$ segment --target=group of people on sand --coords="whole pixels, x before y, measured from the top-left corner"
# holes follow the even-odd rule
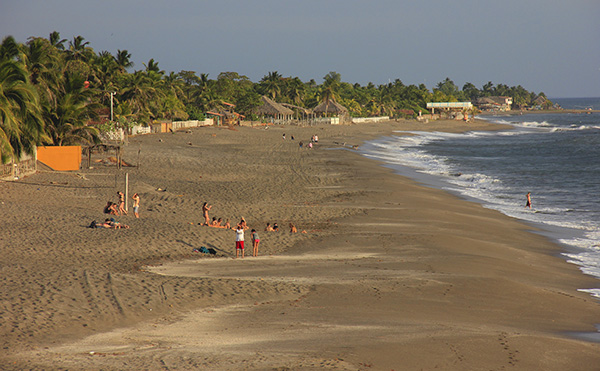
[[[306,145],[307,148],[312,149],[313,147],[313,142],[314,144],[318,143],[319,140],[318,135],[313,135],[311,138],[310,142]],[[302,141],[299,142],[299,147],[302,148],[304,147],[304,142]],[[284,140],[286,139],[286,135],[287,134],[283,133],[282,138]],[[292,134],[291,139],[291,140],[295,140],[294,136]]]
[[[123,192],[119,191],[117,193],[119,199],[117,203],[115,203],[109,200],[104,208],[103,213],[116,216],[123,215],[129,215],[125,207],[125,196]],[[90,228],[101,228],[124,229],[129,229],[129,226],[118,222],[113,218],[105,218],[104,223],[97,223],[94,221],[90,224]],[[138,193],[134,193],[132,197],[133,201],[133,212],[135,217],[139,218],[140,197]]]
[[[119,191],[117,193],[119,199],[117,204],[109,200],[104,208],[104,213],[106,214],[119,216],[120,215],[129,215],[125,207],[125,196],[123,192]],[[134,193],[132,199],[134,200],[133,207],[134,216],[139,219],[139,212],[140,198],[138,193]]]
[[[240,257],[244,259],[245,251],[244,247],[245,237],[245,229],[249,228],[241,223],[238,224],[234,229],[236,233],[235,245],[236,251],[236,258]],[[260,243],[260,238],[258,234],[255,229],[251,229],[251,235],[253,251],[253,257],[258,257],[258,247]]]
[[[112,218],[106,218],[104,222],[102,223],[97,223],[95,220],[91,222],[89,228],[96,228],[117,229],[127,229],[131,228],[129,226],[116,221],[115,219],[111,217]]]
[[[273,223],[273,225],[270,224],[272,223],[267,223],[265,230],[265,231],[270,232],[274,231],[275,232],[279,231],[279,227],[277,223]],[[293,223],[289,223],[290,233],[297,233],[297,229]]]
[[[198,224],[205,226],[235,230],[236,234],[235,246],[236,252],[236,258],[240,257],[244,258],[245,254],[244,250],[245,234],[246,230],[250,229],[244,217],[242,217],[235,227],[231,227],[229,219],[222,226],[222,218],[213,217],[211,222],[209,212],[212,208],[212,205],[209,205],[208,202],[204,202],[202,209],[204,222]],[[254,257],[258,256],[258,249],[260,242],[260,238],[256,230],[252,228],[251,233],[253,252]],[[277,223],[267,223],[265,231],[270,232],[280,231]],[[289,225],[290,229],[290,233],[297,233],[297,229],[292,222]]]

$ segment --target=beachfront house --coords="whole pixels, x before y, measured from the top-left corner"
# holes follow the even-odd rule
[[[479,98],[475,101],[475,105],[479,110],[484,111],[507,111],[511,110],[511,107],[513,102],[511,97],[503,96],[490,96],[488,97],[483,97]]]

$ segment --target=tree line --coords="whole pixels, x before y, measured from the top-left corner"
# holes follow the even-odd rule
[[[334,100],[346,107],[352,117],[362,117],[387,115],[392,117],[413,112],[426,111],[426,103],[437,101],[471,101],[480,97],[502,95],[511,97],[517,106],[529,106],[540,94],[526,91],[522,86],[513,87],[489,82],[479,89],[469,82],[460,89],[448,78],[430,91],[425,85],[404,85],[400,79],[381,85],[342,82],[340,73],[329,72],[319,85],[314,79],[304,83],[299,77],[285,77],[276,71],[269,72],[257,83],[236,72],[222,72],[214,80],[204,73],[197,75],[195,71],[166,72],[151,58],[141,69],[132,71],[134,67],[128,50],[118,50],[115,54],[105,51],[97,53],[81,35],[70,40],[64,39],[55,31],[47,37],[30,37],[26,43],[19,43],[11,36],[5,37],[0,46],[0,156],[3,162],[30,152],[38,145],[61,145],[98,143],[100,132],[116,126],[127,127],[136,124],[148,124],[155,120],[172,120],[203,119],[206,111],[222,111],[225,102],[236,104],[236,111],[251,119],[257,119],[253,112],[261,103],[261,96],[265,95],[281,103],[286,103],[305,108],[312,108],[324,101]],[[109,110],[112,114],[113,121],[106,121]]]

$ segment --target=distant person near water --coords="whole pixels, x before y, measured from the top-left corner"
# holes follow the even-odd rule
[[[531,209],[532,207],[531,194],[529,191],[526,196],[526,203],[525,207]]]

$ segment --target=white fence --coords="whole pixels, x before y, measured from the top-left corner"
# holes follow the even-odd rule
[[[151,127],[149,126],[145,127],[140,125],[136,125],[131,128],[131,134],[132,136],[137,135],[146,134],[150,134],[151,132]]]
[[[208,118],[202,121],[196,120],[180,121],[176,121],[172,122],[172,129],[175,130],[186,128],[196,127],[203,126],[210,126],[214,124],[214,122],[212,118]]]
[[[182,129],[195,127],[206,126],[211,126],[214,124],[214,120],[211,117],[202,121],[196,120],[180,121],[176,121],[169,123],[161,123],[153,124],[149,126],[144,126],[138,125],[131,127],[131,136],[154,133],[169,132],[170,130],[174,131]]]
[[[379,117],[366,117],[356,118],[352,118],[352,122],[355,123],[373,123],[385,121],[389,121],[390,120],[389,116],[381,116]]]
[[[125,137],[124,130],[120,128],[113,131],[103,132],[100,135],[100,137],[103,142],[110,141],[117,141],[121,142],[124,141]]]

